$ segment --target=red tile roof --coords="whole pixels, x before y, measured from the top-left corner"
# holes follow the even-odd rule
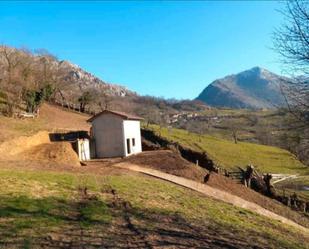
[[[113,114],[121,117],[126,120],[143,120],[143,118],[129,114],[123,112],[107,110],[105,110],[95,115],[89,119],[88,118],[87,122],[91,122],[98,117],[104,114]]]

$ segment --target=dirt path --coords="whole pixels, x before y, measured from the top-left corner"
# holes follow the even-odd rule
[[[284,181],[298,178],[300,176],[297,174],[272,174],[273,178],[272,184],[274,184]]]
[[[254,203],[245,200],[239,197],[218,189],[208,186],[204,184],[181,177],[169,174],[156,170],[139,166],[134,164],[124,163],[120,163],[113,165],[116,167],[128,169],[149,175],[174,183],[199,192],[218,200],[220,200],[233,205],[239,207],[252,211],[259,214],[292,226],[302,231],[306,234],[309,234],[309,229],[306,228],[282,216],[276,214]]]

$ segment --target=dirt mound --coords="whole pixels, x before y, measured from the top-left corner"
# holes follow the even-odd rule
[[[0,144],[0,158],[3,159],[7,159],[12,158],[12,157],[22,153],[34,147],[44,143],[50,143],[49,134],[47,131],[41,131],[36,134],[32,136],[28,137],[29,136],[21,136],[17,138],[15,138],[11,140],[6,141]]]
[[[47,161],[61,164],[65,164],[74,166],[80,165],[79,159],[76,153],[73,149],[70,143],[66,142],[58,142],[54,143],[50,142],[49,132],[45,131],[41,131],[36,134],[32,136],[23,136],[6,141],[0,144],[0,160],[8,160],[12,161],[16,160],[43,161]]]
[[[125,158],[124,161],[134,164],[145,166],[155,169],[160,170],[166,173],[172,174],[177,176],[181,176],[189,179],[197,181],[202,182],[204,178],[208,171],[200,167],[198,167],[182,158],[179,154],[169,150],[158,150],[156,151],[149,151],[145,152]]]
[[[25,159],[36,161],[45,161],[54,162],[60,164],[70,165],[75,166],[80,166],[80,162],[78,157],[76,153],[73,149],[70,143],[66,142],[57,142],[53,143],[46,143],[36,146],[29,150],[24,153],[21,156]]]

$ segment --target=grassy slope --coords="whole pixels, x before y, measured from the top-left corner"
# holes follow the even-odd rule
[[[241,243],[254,245],[265,246],[272,248],[306,248],[307,240],[292,228],[284,226],[277,222],[268,220],[250,212],[207,198],[203,197],[196,193],[172,184],[148,177],[143,177],[136,175],[113,175],[109,176],[79,175],[68,173],[59,173],[43,171],[21,171],[0,169],[0,175],[2,183],[0,187],[0,240],[3,245],[7,242],[16,243],[21,240],[26,246],[39,241],[49,233],[57,231],[61,234],[69,227],[74,230],[75,226],[83,230],[85,234],[90,233],[94,229],[100,229],[105,231],[103,236],[116,243],[118,238],[112,231],[118,225],[114,222],[121,213],[114,214],[115,209],[110,206],[111,198],[104,189],[114,188],[121,199],[130,201],[132,208],[132,222],[136,229],[143,231],[150,236],[168,236],[158,232],[166,221],[170,231],[179,241],[184,240],[183,244],[188,243],[200,236],[204,236],[204,241],[214,235],[223,241],[240,246]],[[178,222],[182,220],[182,226],[191,224],[191,228],[197,224],[199,229],[205,229],[205,234],[200,234],[196,231],[187,239],[173,230],[173,224]],[[76,209],[79,199],[78,186],[87,186],[92,194],[96,194],[98,199],[83,205]],[[80,219],[75,220],[72,212],[78,210]],[[172,217],[178,220],[174,222]]]
[[[146,234],[153,240],[157,239],[157,243],[173,239],[188,248],[206,242],[215,246],[227,244],[243,249],[247,244],[275,248],[305,248],[308,241],[291,228],[286,228],[277,222],[273,222],[254,214],[208,198],[202,197],[196,193],[156,179],[127,175],[100,176],[65,173],[55,173],[44,171],[31,171],[9,170],[0,167],[0,174],[0,240],[1,244],[13,248],[22,245],[27,248],[51,234],[53,235],[65,234],[68,240],[78,240],[73,233],[80,234],[81,229],[86,232],[93,232],[96,238],[100,235],[106,242],[106,246],[116,246],[111,243],[121,243],[128,231],[122,231],[123,225],[117,224],[119,217],[125,212],[114,205],[113,198],[104,189],[114,188],[122,199],[130,202],[133,207],[131,214],[133,222],[138,229]],[[39,119],[22,121],[0,117],[1,135],[8,137],[21,135],[30,135],[42,129],[51,129],[51,124],[42,112],[42,117]],[[78,190],[78,186],[87,186],[99,199],[82,204]],[[82,126],[86,118],[82,117],[77,120],[68,114],[69,118],[63,118],[61,128],[71,126],[74,120]],[[98,242],[86,241],[87,245]],[[116,234],[113,230],[119,230],[120,234]],[[55,116],[58,111],[52,110]],[[60,114],[65,116],[67,112]]]
[[[2,142],[8,139],[15,138],[13,137],[24,135],[32,135],[37,132],[45,128],[45,123],[43,120],[33,119],[27,119],[22,121],[22,122],[18,119],[9,118],[5,117],[0,117],[0,142]]]
[[[169,140],[181,143],[183,145],[198,151],[206,151],[207,155],[219,165],[224,168],[228,169],[232,169],[238,166],[244,167],[250,163],[254,165],[259,171],[273,173],[293,174],[297,173],[304,174],[308,174],[308,168],[298,161],[294,155],[287,151],[276,147],[260,145],[251,143],[240,142],[237,144],[231,141],[222,139],[207,135],[201,135],[187,132],[186,130],[161,128],[155,125],[151,125],[150,128],[163,137]]]
[[[29,136],[34,134],[41,130],[47,130],[51,131],[55,129],[74,130],[89,130],[90,125],[86,121],[89,117],[88,115],[71,112],[65,110],[59,107],[47,104],[43,104],[41,108],[39,117],[34,119],[30,118],[21,120],[22,119],[17,119],[0,116],[0,142],[20,136]]]

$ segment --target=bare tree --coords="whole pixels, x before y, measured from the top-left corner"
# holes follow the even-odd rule
[[[103,89],[102,92],[96,97],[98,106],[99,106],[101,111],[107,110],[111,108],[111,104],[112,100],[111,96],[109,96]]]
[[[232,119],[228,119],[226,122],[226,127],[231,133],[234,143],[237,144],[238,142],[238,137],[241,126],[242,125],[239,125],[236,121]]]
[[[12,116],[17,105],[19,105],[22,99],[22,93],[23,89],[22,82],[24,78],[25,74],[22,74],[22,69],[21,65],[24,58],[25,58],[21,52],[15,49],[10,48],[6,46],[0,46],[0,59],[3,63],[2,71],[3,77],[1,81],[1,89],[5,91],[6,101],[6,115]]]
[[[285,19],[285,23],[274,32],[274,48],[281,55],[282,61],[286,67],[287,70],[292,77],[292,81],[287,79],[281,87],[289,110],[296,118],[307,126],[309,125],[309,82],[308,78],[309,74],[309,1],[287,1],[285,8],[281,11]]]
[[[93,94],[89,91],[84,91],[86,92],[83,92],[81,96],[78,99],[79,104],[80,102],[80,110],[81,112],[85,112],[86,111],[86,107],[91,104],[94,100],[94,98]]]
[[[232,134],[233,139],[235,144],[239,143],[238,142],[238,128],[236,126],[232,126],[231,128]]]
[[[287,1],[285,8],[280,12],[284,15],[285,23],[274,32],[274,49],[280,54],[283,64],[291,76],[291,80],[287,79],[282,85],[281,88],[286,101],[288,110],[294,118],[289,124],[291,132],[293,133],[297,132],[300,138],[293,150],[304,162],[309,161],[309,107],[309,1],[295,1]]]

